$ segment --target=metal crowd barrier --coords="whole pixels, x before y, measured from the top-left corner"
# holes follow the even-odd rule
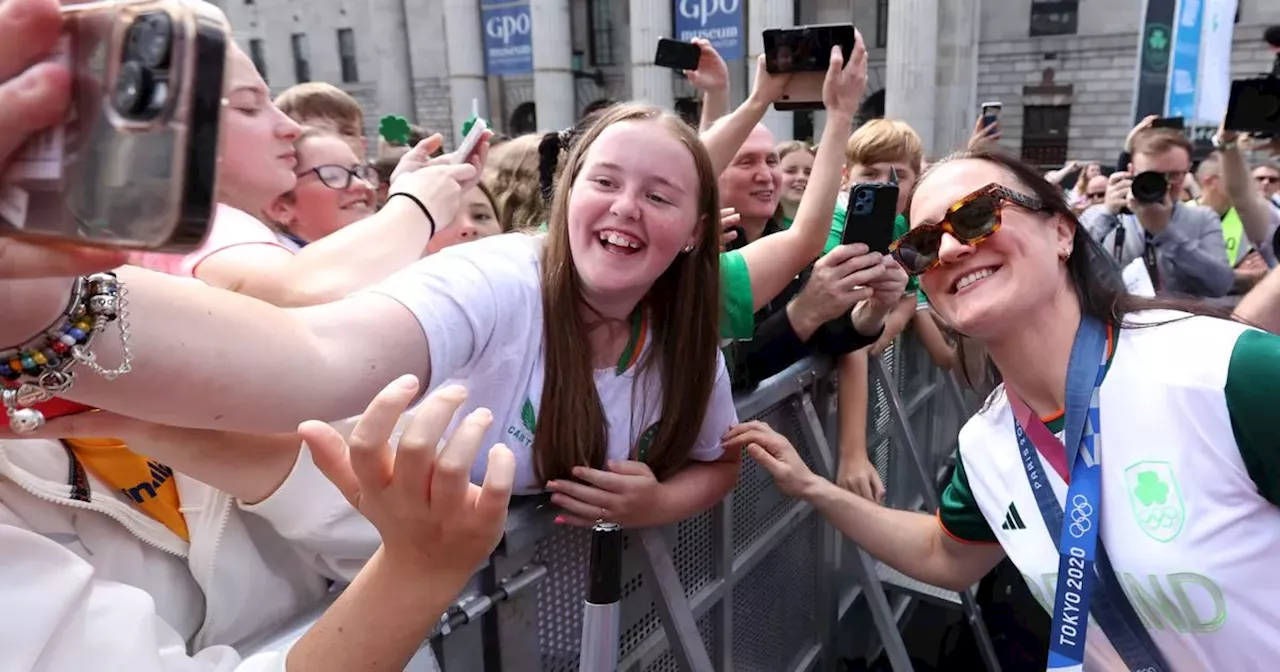
[[[883,651],[896,672],[912,669],[899,629],[920,599],[962,608],[989,670],[1000,669],[970,590],[960,594],[916,582],[881,564],[843,537],[807,504],[782,496],[764,470],[746,457],[737,488],[716,508],[667,528],[627,532],[624,545],[617,669],[622,672],[768,672],[836,669],[838,658],[873,658]],[[446,672],[578,672],[591,532],[554,525],[555,510],[544,497],[515,501],[504,540],[410,668],[419,671],[438,667]],[[867,450],[887,489],[886,506],[930,511],[938,504],[934,484],[953,458],[957,431],[979,402],[931,364],[926,352],[907,335],[871,363]],[[736,400],[740,419],[762,419],[789,438],[815,473],[834,479],[838,461],[834,377],[830,364],[806,359]]]

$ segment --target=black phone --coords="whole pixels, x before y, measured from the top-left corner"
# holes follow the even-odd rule
[[[1185,130],[1185,119],[1182,117],[1162,117],[1153,121],[1152,128],[1168,128],[1178,130],[1180,131]]]
[[[654,59],[654,65],[679,70],[697,70],[701,55],[701,50],[698,45],[688,42],[684,42],[666,38],[659,38]]]
[[[1266,77],[1232,81],[1229,102],[1224,121],[1225,130],[1250,133],[1255,136],[1272,136],[1280,134],[1280,78]]]
[[[866,244],[871,251],[888,254],[893,238],[894,226],[899,189],[898,183],[894,180],[889,182],[863,183],[853,185],[850,189],[845,223],[842,239],[842,244],[861,243]]]
[[[856,32],[853,23],[826,24],[786,28],[768,29],[763,32],[763,42],[767,70],[771,73],[825,72],[829,68],[831,47],[839,45],[846,63],[850,57],[856,42]]]

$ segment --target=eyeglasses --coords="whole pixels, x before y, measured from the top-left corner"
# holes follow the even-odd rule
[[[1096,193],[1091,193],[1085,194],[1089,200],[1097,201],[1104,200],[1106,195],[1105,192],[1098,192]]]
[[[1254,180],[1260,183],[1265,183],[1269,184],[1274,183],[1280,183],[1280,177],[1267,175],[1259,175],[1254,177]]]
[[[323,185],[331,189],[338,190],[344,190],[350,187],[352,179],[360,179],[373,188],[378,188],[380,181],[379,174],[374,167],[366,165],[360,165],[353,167],[333,164],[318,166],[298,174],[299,179],[312,173],[316,175]]]
[[[945,234],[950,234],[965,245],[977,245],[995,233],[1001,227],[1002,211],[1006,204],[1013,204],[1034,211],[1044,210],[1044,206],[1038,198],[1013,191],[993,182],[959,200],[949,208],[945,216],[939,223],[923,225],[914,228],[890,245],[890,253],[909,275],[920,275],[938,265],[942,239]]]

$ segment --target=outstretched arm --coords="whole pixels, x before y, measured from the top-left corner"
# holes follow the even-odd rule
[[[335,420],[355,415],[383,386],[404,372],[430,378],[430,363],[426,339],[413,313],[391,298],[369,292],[319,307],[286,309],[199,283],[125,266],[118,273],[127,301],[126,321],[111,323],[89,348],[104,367],[111,368],[125,360],[119,328],[126,325],[131,371],[111,382],[76,364],[76,384],[61,397],[136,418],[171,425],[261,433],[290,432],[303,420],[314,417]],[[0,282],[0,304],[10,309],[0,328],[0,343],[16,345],[55,321],[68,301],[70,279],[45,279],[22,282]]]

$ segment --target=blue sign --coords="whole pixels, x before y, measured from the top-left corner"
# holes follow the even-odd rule
[[[725,61],[741,60],[744,56],[744,48],[742,6],[742,0],[673,0],[675,11],[675,25],[676,39],[686,42],[696,37],[707,38]]]
[[[1199,77],[1200,55],[1204,3],[1200,0],[1180,0],[1173,35],[1173,46],[1171,50],[1171,62],[1165,109],[1166,117],[1182,117],[1189,122],[1195,118],[1197,85]]]
[[[502,2],[488,2],[481,4],[486,75],[519,75],[531,73],[533,69],[532,26],[529,0],[517,0]]]

